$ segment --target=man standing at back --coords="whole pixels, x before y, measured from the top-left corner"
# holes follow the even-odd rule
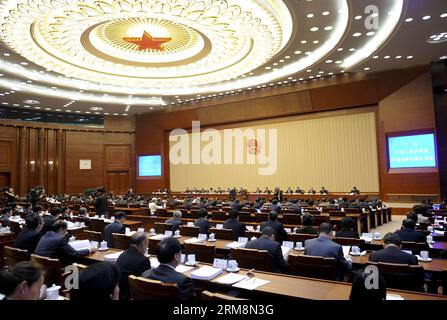
[[[335,259],[337,263],[338,275],[339,280],[343,279],[343,275],[345,271],[350,271],[352,268],[352,261],[348,261],[344,256],[342,246],[332,241],[332,227],[327,223],[321,223],[319,230],[319,237],[314,239],[310,239],[305,241],[305,255],[314,256],[326,257]]]
[[[107,198],[105,195],[105,188],[103,187],[96,189],[98,195],[94,203],[95,208],[96,210],[96,214],[101,217],[103,214],[107,219],[108,217],[108,205]]]

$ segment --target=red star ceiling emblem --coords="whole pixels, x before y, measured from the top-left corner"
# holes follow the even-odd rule
[[[127,42],[135,44],[139,46],[138,50],[140,51],[148,49],[159,50],[161,51],[165,49],[161,45],[172,40],[172,38],[156,38],[152,37],[146,30],[141,38],[133,37],[124,37],[123,40]]]

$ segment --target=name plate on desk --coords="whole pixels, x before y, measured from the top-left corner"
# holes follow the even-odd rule
[[[216,268],[226,269],[227,267],[227,260],[221,259],[219,259],[215,258],[213,263],[213,267]]]

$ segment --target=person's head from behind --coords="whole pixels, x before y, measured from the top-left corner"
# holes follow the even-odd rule
[[[201,218],[207,218],[208,214],[208,211],[206,209],[202,208],[203,209],[199,209],[198,213],[198,217]]]
[[[120,211],[118,211],[117,213],[116,211],[115,217],[115,221],[119,221],[119,222],[123,223],[126,218],[126,214],[124,212]]]
[[[302,224],[307,227],[309,227],[313,226],[315,220],[312,214],[307,213],[302,216]]]
[[[52,216],[55,217],[59,216],[62,212],[61,208],[57,207],[56,207],[52,209],[50,213],[51,213]]]
[[[65,236],[67,233],[67,229],[68,227],[67,222],[66,222],[62,220],[56,220],[51,226],[49,230],[54,232],[57,233],[61,234]]]
[[[414,212],[419,215],[426,216],[428,216],[428,210],[427,206],[417,205],[416,204],[413,208],[413,212]]]
[[[414,212],[410,212],[409,214],[408,212],[407,218],[413,220],[416,224],[418,220],[418,214]]]
[[[354,230],[355,222],[353,218],[349,217],[344,217],[341,222],[341,226],[342,230],[347,230],[351,231]]]
[[[332,237],[332,228],[330,224],[328,223],[321,223],[319,229],[319,233],[320,235],[324,235],[330,237]]]
[[[179,210],[175,210],[173,214],[173,218],[180,219],[182,216],[182,212]]]
[[[79,210],[79,216],[87,216],[88,210],[84,207],[80,207]]]
[[[384,279],[378,272],[377,268],[374,266],[368,266],[365,270],[357,272],[354,276],[350,297],[350,300],[358,300],[377,301],[381,301],[386,300],[386,284]],[[370,277],[376,276],[371,273],[375,270],[377,273],[378,278],[370,280]]]
[[[34,230],[39,233],[43,226],[43,222],[41,217],[39,215],[32,213],[30,214],[28,214],[25,220],[26,228]]]
[[[114,264],[107,262],[100,262],[89,266],[79,272],[79,288],[70,291],[70,300],[119,300],[119,283],[121,276],[119,268]]]
[[[146,254],[148,247],[148,239],[144,232],[138,232],[134,234],[133,234],[131,238],[130,245],[134,247],[142,254]]]
[[[278,213],[275,211],[270,211],[269,214],[269,221],[277,221],[278,217]]]
[[[239,211],[235,209],[231,209],[229,212],[229,218],[232,219],[238,219],[239,215]]]
[[[279,204],[278,203],[278,201],[276,198],[272,200],[272,204],[275,205]]]
[[[40,296],[40,289],[44,280],[44,272],[41,267],[27,261],[23,261],[16,264],[14,268],[10,271],[4,270],[0,271],[0,293],[4,294],[8,300],[37,300]]]
[[[37,214],[40,214],[42,211],[42,206],[38,205],[35,205],[32,209],[33,212]]]
[[[413,230],[415,229],[416,225],[415,221],[411,219],[407,218],[408,219],[404,219],[402,224],[403,228]]]
[[[181,247],[180,243],[177,239],[170,237],[172,238],[167,238],[160,241],[156,248],[156,252],[157,258],[159,262],[164,264],[168,264],[174,267],[177,267],[181,260]]]
[[[385,234],[384,238],[383,243],[384,241],[384,247],[386,248],[390,246],[395,246],[399,248],[400,248],[402,244],[402,240],[398,233],[395,232],[391,233],[392,232]]]
[[[271,227],[265,227],[262,231],[262,236],[265,236],[271,239],[271,240],[275,240],[275,230]]]
[[[11,217],[12,215],[12,211],[14,210],[10,207],[6,207],[2,209],[2,215],[4,215],[8,217]]]

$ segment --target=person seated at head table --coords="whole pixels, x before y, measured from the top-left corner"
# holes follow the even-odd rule
[[[269,254],[270,270],[277,273],[282,272],[286,272],[288,266],[284,258],[282,253],[281,244],[275,241],[275,230],[269,226],[262,229],[262,233],[260,238],[250,241],[246,244],[245,248],[250,249],[267,250]]]
[[[108,224],[104,229],[102,234],[103,238],[107,243],[109,248],[114,247],[113,233],[125,234],[125,230],[126,230],[125,226],[123,224],[126,218],[126,214],[122,211],[118,211],[115,215],[115,219],[113,223]]]
[[[10,223],[9,224],[9,219],[13,214],[13,209],[10,207],[6,207],[2,209],[2,213],[0,217],[0,223],[2,226],[3,227],[9,227]]]
[[[324,186],[320,189],[319,193],[320,191],[320,195],[321,194],[327,195],[329,193],[328,190],[326,190]]]
[[[293,194],[293,191],[291,187],[288,187],[288,188],[285,193],[288,194]]]
[[[316,192],[313,187],[308,191],[308,194],[316,194]]]
[[[182,212],[179,210],[175,210],[173,214],[173,217],[165,221],[165,223],[173,225],[172,226],[172,231],[174,232],[178,230],[180,225],[182,225],[181,216],[182,218]]]
[[[414,221],[408,218],[403,220],[402,227],[400,230],[396,231],[397,233],[400,237],[402,241],[409,242],[420,242],[418,243],[426,242],[426,237],[422,232],[416,231],[415,230],[416,225]]]
[[[70,246],[68,237],[66,237],[67,233],[67,222],[60,220],[56,220],[51,226],[49,231],[41,238],[35,250],[35,254],[42,256],[60,260],[62,265],[66,266],[80,259],[80,258],[96,251],[97,248],[91,247],[77,251]]]
[[[359,191],[355,185],[350,192],[350,194],[355,195],[359,195],[360,193],[360,189]]]
[[[401,250],[402,240],[398,233],[394,232],[395,233],[387,233],[384,237],[384,249],[373,252],[371,254],[369,257],[369,261],[376,262],[392,263],[399,264],[418,265],[418,261],[417,257],[411,254],[405,252]]]
[[[43,219],[43,227],[41,231],[42,234],[44,235],[48,232],[51,227],[51,226],[58,218],[61,213],[61,208],[57,207],[55,207],[50,211],[50,215],[46,215]],[[35,206],[33,209],[33,211],[38,210],[40,206]]]
[[[275,240],[281,244],[287,237],[287,233],[284,228],[282,223],[277,222],[278,218],[278,213],[275,211],[270,211],[269,214],[268,221],[266,222],[261,223],[261,232],[264,228],[271,227],[275,232]]]
[[[229,212],[229,219],[228,219],[224,222],[223,227],[225,229],[231,229],[233,232],[233,239],[237,241],[239,237],[244,237],[246,229],[246,224],[242,222],[239,221],[239,211],[235,209],[231,209]]]
[[[382,301],[386,300],[386,284],[384,278],[379,274],[378,284],[378,288],[370,287],[365,286],[368,282],[368,278],[370,274],[364,272],[364,270],[359,270],[361,271],[356,272],[353,279],[351,291],[350,295],[349,300],[354,301]]]
[[[34,213],[26,216],[25,222],[26,228],[21,231],[17,236],[14,242],[14,247],[24,250],[27,250],[29,254],[33,254],[42,236],[41,230],[43,226],[43,222],[42,218],[38,215]]]
[[[105,300],[103,301],[112,300],[119,300],[120,290],[119,285],[121,277],[121,273],[118,266],[112,263],[106,262],[100,262],[91,265],[79,272],[79,285],[78,289],[72,289],[70,292],[70,300]]]
[[[205,209],[199,209],[198,213],[198,217],[200,217],[194,221],[194,225],[195,227],[199,227],[200,229],[199,233],[202,234],[208,234],[211,227],[211,225],[207,218],[208,216],[208,211]]]
[[[6,296],[3,300],[38,300],[40,297],[40,293],[44,280],[44,271],[41,267],[27,261],[23,261],[16,264],[11,271],[7,271],[6,269],[0,270],[0,293]]]
[[[331,225],[328,223],[321,223],[319,230],[319,234],[318,238],[305,240],[304,245],[305,249],[304,253],[305,255],[314,256],[333,258],[336,260],[338,273],[337,279],[342,280],[345,272],[349,272],[352,268],[352,261],[345,258],[343,253],[342,246],[332,241],[332,235],[333,233]]]
[[[355,223],[354,219],[351,217],[344,217],[341,221],[341,229],[337,232],[336,233],[336,237],[349,238],[359,239],[360,237],[356,230],[354,232]]]
[[[156,247],[156,252],[157,258],[160,264],[157,268],[148,270],[143,273],[142,277],[153,280],[156,280],[168,283],[176,283],[179,289],[181,300],[191,300],[196,298],[196,297],[192,280],[181,273],[177,272],[175,268],[179,265],[181,258],[181,249],[180,242],[174,238],[166,238],[160,241]]]
[[[120,255],[116,263],[119,268],[121,272],[120,289],[120,300],[127,300],[131,299],[131,294],[128,281],[128,275],[140,276],[147,270],[151,268],[150,260],[144,255],[147,253],[148,245],[148,239],[144,232],[138,232],[132,235],[130,243],[130,247]]]
[[[295,229],[295,233],[301,234],[305,234],[318,235],[318,230],[313,227],[315,219],[312,214],[308,213],[306,213],[301,217],[302,225],[304,225],[300,228]]]

